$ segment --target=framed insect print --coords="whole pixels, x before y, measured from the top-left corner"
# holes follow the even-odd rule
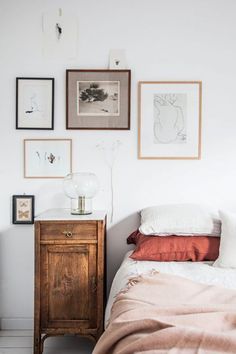
[[[54,126],[54,78],[26,78],[20,77],[16,79],[16,129],[46,130],[53,130]]]
[[[32,195],[13,195],[12,198],[12,223],[15,224],[33,224],[34,222],[34,196]]]
[[[123,130],[130,130],[130,86],[131,70],[78,70],[68,69],[66,73],[66,128],[70,129]]]

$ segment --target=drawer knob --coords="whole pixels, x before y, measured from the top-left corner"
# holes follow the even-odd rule
[[[66,236],[64,237],[71,238],[72,238],[73,234],[71,231],[63,231],[62,233]]]

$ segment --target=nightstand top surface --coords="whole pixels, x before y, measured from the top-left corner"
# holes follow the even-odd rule
[[[86,215],[72,215],[69,208],[67,209],[57,208],[59,209],[50,209],[40,214],[36,217],[35,216],[35,221],[39,221],[62,220],[70,220],[74,221],[87,220],[104,220],[106,215],[106,211],[102,211],[94,210],[92,214]]]

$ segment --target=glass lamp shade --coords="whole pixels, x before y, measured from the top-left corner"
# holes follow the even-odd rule
[[[71,214],[75,214],[84,215],[92,213],[92,199],[96,194],[98,190],[99,186],[98,179],[96,175],[92,173],[73,173],[67,175],[64,179],[63,183],[65,195],[71,199]]]

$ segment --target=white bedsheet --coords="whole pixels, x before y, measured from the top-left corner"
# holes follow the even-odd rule
[[[154,269],[158,270],[163,273],[167,273],[181,276],[199,282],[206,284],[222,286],[227,288],[236,289],[236,269],[229,269],[212,267],[213,262],[166,262],[144,261],[138,261],[132,260],[129,256],[133,251],[129,251],[125,256],[123,261],[114,278],[111,288],[106,308],[105,317],[105,322],[106,326],[109,319],[111,308],[117,294],[124,288],[125,288],[130,278],[139,275],[144,274]]]

